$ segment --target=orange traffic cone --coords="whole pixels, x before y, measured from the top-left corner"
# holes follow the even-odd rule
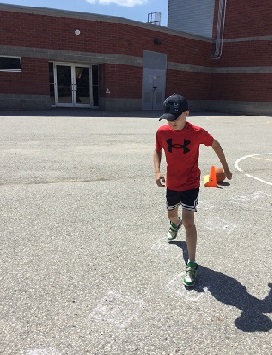
[[[217,187],[217,182],[216,171],[215,166],[212,165],[210,171],[210,175],[208,175],[204,176],[204,186],[207,187]]]

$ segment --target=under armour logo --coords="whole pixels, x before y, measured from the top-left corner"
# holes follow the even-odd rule
[[[172,139],[170,139],[166,140],[166,141],[168,145],[168,152],[172,153],[173,148],[178,149],[183,149],[183,154],[185,154],[189,152],[190,152],[190,148],[189,150],[188,145],[192,142],[189,140],[184,139],[184,143],[183,145],[181,144],[174,144],[172,143]]]

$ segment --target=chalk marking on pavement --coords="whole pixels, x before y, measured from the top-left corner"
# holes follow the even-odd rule
[[[245,207],[251,207],[253,204],[254,208],[254,209],[263,210],[265,206],[264,205],[266,198],[267,200],[272,196],[262,191],[257,191],[249,195],[237,195],[232,197],[228,202],[234,204]],[[261,206],[258,206],[256,202],[260,200],[261,202]]]
[[[203,227],[208,230],[213,231],[217,231],[215,232],[219,233],[223,232],[227,234],[227,235],[233,232],[237,227],[236,225],[229,221],[222,219],[219,217],[213,217],[213,218],[209,220],[205,220],[204,224],[203,222]]]
[[[170,243],[166,243],[166,239],[164,240],[159,240],[152,245],[151,247],[151,251],[157,252],[156,251],[160,252],[160,256],[161,255],[161,251],[169,251],[171,249],[171,245],[168,244]]]
[[[211,210],[215,208],[215,206],[208,201],[207,200],[203,201],[205,200],[199,200],[198,202],[198,206],[200,206],[201,210],[207,211]]]
[[[239,164],[241,161],[249,158],[253,158],[259,156],[265,155],[267,154],[272,155],[272,153],[266,153],[262,154],[256,154],[248,155],[236,160],[235,164],[235,168],[239,171],[245,174],[246,177],[252,178],[258,181],[269,185],[272,186],[272,182],[269,182],[257,177],[250,174],[245,173],[240,167]]]
[[[180,299],[181,297],[186,300],[194,302],[197,302],[204,297],[206,298],[210,296],[210,292],[207,287],[204,287],[204,292],[198,292],[194,290],[187,290],[185,286],[182,284],[182,280],[185,275],[186,274],[179,274],[174,277],[171,281],[166,284],[166,289],[172,296],[176,296]]]
[[[172,245],[168,243],[166,237],[162,240],[159,240],[152,245],[150,251],[150,252],[155,254],[159,254],[160,256],[169,257],[169,252],[173,251]],[[180,258],[180,254],[173,258],[175,259],[179,259]],[[172,256],[171,258],[173,259]]]
[[[91,318],[97,321],[104,321],[114,325],[120,328],[127,328],[134,319],[138,318],[141,313],[144,303],[142,300],[135,300],[135,296],[128,294],[122,294],[118,292],[114,291],[109,291],[107,295],[102,298],[100,302],[97,306],[90,314],[90,318]]]

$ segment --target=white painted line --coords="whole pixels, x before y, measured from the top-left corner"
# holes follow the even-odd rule
[[[269,159],[257,157],[252,157],[252,159],[260,160],[267,161],[272,161],[272,159]]]
[[[265,155],[267,154],[272,155],[272,153],[266,153],[262,154],[256,154],[248,155],[236,160],[235,164],[235,168],[239,171],[245,174],[246,177],[252,178],[258,181],[269,185],[272,186],[272,182],[269,182],[257,177],[250,174],[245,173],[240,167],[239,164],[241,161],[249,158],[253,158],[258,156]]]

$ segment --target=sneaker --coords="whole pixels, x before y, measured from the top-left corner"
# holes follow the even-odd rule
[[[171,221],[170,222],[170,226],[168,232],[168,239],[169,241],[173,240],[177,237],[178,231],[180,228],[182,224],[182,221],[179,217],[179,221],[177,225],[175,224]]]
[[[194,286],[196,281],[197,270],[198,268],[198,264],[194,262],[188,262],[186,266],[186,274],[184,278],[183,279],[183,284],[186,286]]]

